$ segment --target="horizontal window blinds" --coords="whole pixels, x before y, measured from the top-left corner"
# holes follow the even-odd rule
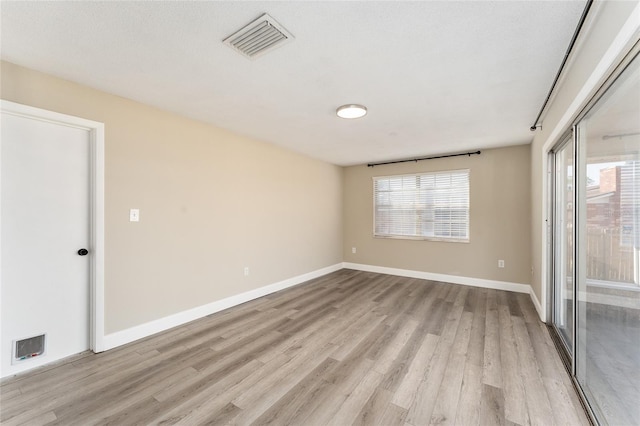
[[[374,233],[376,237],[431,239],[469,241],[469,170],[454,171],[396,176],[378,177],[374,178]]]

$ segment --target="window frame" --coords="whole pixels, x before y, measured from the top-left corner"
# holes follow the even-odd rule
[[[372,176],[372,213],[373,217],[372,230],[373,237],[377,239],[394,239],[405,240],[428,241],[441,242],[464,243],[470,243],[471,225],[471,170],[467,168],[459,169],[435,171],[379,176]],[[377,234],[376,229],[377,199],[376,182],[383,179],[411,177],[445,175],[456,174],[454,173],[466,172],[468,181],[467,192],[467,231],[466,238],[460,238],[436,236],[408,235],[391,235]]]

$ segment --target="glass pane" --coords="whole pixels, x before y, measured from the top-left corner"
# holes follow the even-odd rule
[[[640,256],[640,62],[637,58],[579,124],[579,211],[578,313],[576,367],[577,379],[601,424],[640,424]]]
[[[555,155],[555,232],[554,249],[555,255],[554,266],[554,323],[568,350],[571,354],[573,345],[573,296],[574,250],[573,246],[574,236],[574,213],[573,209],[574,191],[574,154],[573,143],[570,139]]]

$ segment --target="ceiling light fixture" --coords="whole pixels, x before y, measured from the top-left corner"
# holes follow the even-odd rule
[[[343,105],[337,108],[336,112],[337,116],[341,118],[350,119],[361,118],[367,114],[367,108],[364,106],[356,104],[346,104],[348,105]]]

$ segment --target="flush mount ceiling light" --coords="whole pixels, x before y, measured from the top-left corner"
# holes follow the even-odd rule
[[[343,105],[337,108],[336,112],[337,116],[341,118],[350,119],[361,118],[367,114],[367,108],[364,106],[356,104],[346,104],[348,105]]]

